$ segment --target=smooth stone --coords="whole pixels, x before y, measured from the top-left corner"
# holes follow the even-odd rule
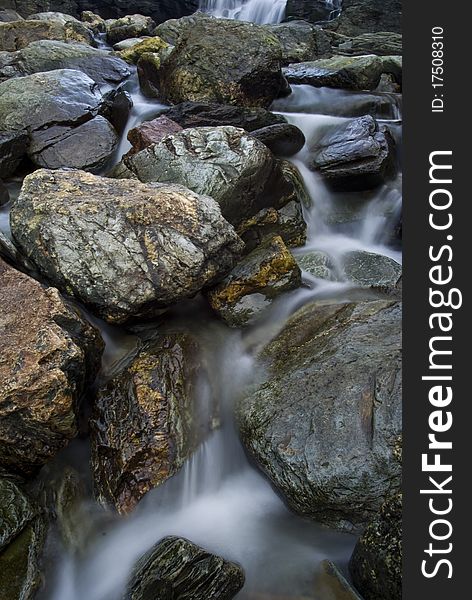
[[[282,60],[283,64],[287,64],[313,60],[332,54],[330,40],[329,36],[319,27],[302,20],[265,26],[279,41],[282,47]]]
[[[294,511],[326,525],[348,531],[357,530],[366,524],[378,510],[385,495],[399,489],[401,472],[397,451],[401,429],[401,303],[382,300],[341,304],[313,303],[301,309],[290,319],[281,332],[261,353],[260,358],[265,368],[264,380],[256,384],[238,404],[237,413],[241,437],[247,450]]]
[[[268,126],[251,132],[250,135],[265,144],[275,155],[287,157],[295,155],[304,147],[306,141],[303,133],[297,126],[286,123]]]
[[[151,17],[138,14],[124,16],[118,19],[110,19],[105,21],[107,42],[111,45],[115,44],[129,38],[133,38],[151,35],[156,26],[156,24]]]
[[[150,121],[146,121],[129,131],[127,137],[132,145],[132,149],[130,153],[134,154],[155,143],[162,141],[166,136],[180,132],[183,128],[177,123],[166,116],[164,115]]]
[[[29,144],[29,137],[26,131],[19,130],[21,131],[4,132],[0,132],[0,178],[6,179],[14,174],[20,164],[22,159],[26,154]]]
[[[315,251],[305,254],[296,256],[296,260],[300,268],[312,276],[316,278],[332,281],[338,280],[336,274],[335,267],[330,257],[325,252],[319,251]]]
[[[346,278],[361,287],[368,287],[392,289],[396,288],[402,276],[402,266],[394,260],[386,256],[374,253],[363,251],[352,251],[343,256],[342,265]]]

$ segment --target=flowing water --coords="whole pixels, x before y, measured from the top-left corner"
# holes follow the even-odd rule
[[[355,542],[354,536],[325,529],[290,512],[265,478],[249,461],[241,446],[233,421],[233,407],[248,385],[263,375],[256,355],[280,330],[290,314],[307,302],[318,299],[349,300],[354,286],[345,278],[335,282],[320,280],[304,273],[306,286],[279,299],[257,323],[244,332],[229,329],[193,304],[190,324],[188,315],[175,318],[176,327],[192,327],[201,342],[204,363],[212,367],[207,379],[203,379],[194,400],[197,407],[207,406],[214,397],[220,401],[221,426],[201,445],[176,476],[146,496],[132,515],[126,518],[106,517],[91,501],[87,506],[90,521],[96,523],[84,557],[68,554],[57,538],[52,540],[50,549],[54,562],[43,597],[52,600],[121,600],[128,576],[136,560],[166,534],[182,536],[243,566],[247,581],[237,598],[249,600],[289,597],[310,600],[332,600],[332,596],[314,584],[320,562],[327,557],[345,569]],[[401,176],[372,193],[333,194],[309,167],[310,146],[322,133],[348,118],[361,114],[368,105],[369,112],[388,125],[398,141],[401,134],[401,105],[398,96],[355,93],[293,85],[292,95],[274,103],[273,110],[281,113],[305,133],[307,144],[292,160],[301,173],[313,204],[304,210],[309,229],[306,247],[294,251],[297,255],[314,250],[323,250],[339,265],[346,251],[360,249],[380,253],[401,261],[400,251],[388,245],[388,233],[401,208]],[[279,22],[282,18],[286,2],[255,0],[207,0],[204,4],[214,15],[249,19],[258,22]],[[106,344],[101,378],[108,377],[127,361],[136,349],[136,336],[93,319],[101,328]],[[128,84],[134,106],[115,160],[129,149],[126,134],[131,127],[162,112],[163,105],[141,96],[135,73]],[[86,473],[88,452],[78,442],[70,447],[61,460],[67,460]],[[0,228],[8,232],[7,207],[0,211]]]

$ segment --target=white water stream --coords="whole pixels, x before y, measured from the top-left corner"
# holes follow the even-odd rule
[[[278,23],[282,21],[285,15],[287,0],[201,0],[200,5],[201,10],[216,17],[225,18],[243,21],[249,21],[260,24],[265,24]]]

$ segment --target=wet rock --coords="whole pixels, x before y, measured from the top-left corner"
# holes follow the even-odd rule
[[[10,199],[10,197],[8,189],[5,185],[1,179],[0,180],[0,207],[8,203]]]
[[[20,131],[4,132],[0,132],[0,177],[5,179],[14,174],[27,150],[29,143],[29,137],[25,131],[19,130]]]
[[[182,130],[182,127],[177,123],[165,116],[161,116],[151,121],[145,121],[137,127],[130,130],[127,137],[133,147],[130,152],[134,154],[155,143],[159,142],[168,135],[174,134]]]
[[[265,27],[279,40],[282,47],[282,63],[287,64],[313,60],[325,56],[329,56],[332,54],[330,42],[330,38],[320,27],[314,26],[305,21],[301,20],[275,25],[269,25]]]
[[[5,478],[0,477],[0,552],[31,522],[38,512],[32,505],[30,501],[15,483]]]
[[[22,19],[21,15],[14,10],[6,8],[7,9],[0,9],[0,22],[10,22],[14,21],[23,20]]]
[[[301,275],[300,270],[290,252],[285,245],[281,237],[275,236],[266,240],[242,260],[225,279],[209,292],[207,296],[213,310],[231,327],[241,327],[253,322],[281,293],[295,289],[301,285]]]
[[[281,237],[287,247],[297,247],[302,246],[306,243],[307,227],[306,223],[304,219],[301,205],[299,201],[293,200],[280,209],[268,208],[262,210],[254,216],[243,222],[238,228],[238,235],[242,238],[246,245],[246,251],[254,250],[262,241],[265,238],[277,235]]]
[[[223,104],[192,102],[185,102],[171,107],[166,113],[167,117],[180,124],[183,128],[200,127],[205,127],[230,126],[241,128],[247,131],[252,131],[273,125],[286,123],[285,118],[281,115],[277,115],[262,108],[247,108],[234,106]]]
[[[77,42],[94,45],[94,41],[89,31],[85,27],[86,34],[71,21],[68,22],[64,25],[57,21],[26,20],[4,23],[0,23],[0,50],[4,51],[13,52],[24,48],[33,42],[41,40],[55,40],[69,42]]]
[[[401,0],[343,0],[342,10],[339,17],[328,24],[329,28],[339,33],[349,36],[357,36],[365,33],[388,32],[386,31],[401,33],[402,29],[402,4]]]
[[[105,33],[106,31],[106,24],[104,19],[99,15],[89,10],[86,10],[81,13],[80,17],[82,22],[90,29],[96,34]]]
[[[192,27],[185,30],[180,37],[177,46],[156,68],[154,74],[148,71],[152,86],[158,90],[161,98],[174,103],[189,101],[222,103],[243,106],[268,107],[274,98],[287,91],[287,86],[281,72],[282,50],[278,39],[262,27],[243,22],[202,17]]]
[[[121,513],[129,513],[147,492],[161,484],[178,471],[209,428],[209,415],[195,415],[193,392],[201,369],[198,342],[188,334],[160,334],[145,346],[126,368],[99,391],[92,417],[92,466],[96,496],[102,503],[111,504]]]
[[[288,157],[297,153],[302,149],[305,144],[305,137],[302,131],[297,127],[287,123],[271,125],[257,130],[252,131],[250,135],[260,141],[270,149],[276,155]]]
[[[9,237],[7,237],[0,229],[0,256],[4,259],[10,264],[26,272],[32,271],[33,266],[29,262],[21,253],[18,249],[13,243]]]
[[[147,53],[158,53],[170,46],[159,37],[150,37],[140,40],[138,43],[131,46],[120,51],[120,55],[122,59],[130,63],[137,64],[142,56]]]
[[[288,19],[303,19],[312,23],[317,23],[327,21],[332,10],[325,0],[288,0],[286,5],[285,18]]]
[[[117,142],[117,136],[110,124],[96,114],[103,108],[104,98],[96,84],[85,74],[75,70],[63,69],[16,78],[0,83],[0,118],[5,130],[13,132],[28,130],[30,137],[28,154],[37,166],[98,168],[103,165],[113,152]]]
[[[39,517],[24,529],[0,554],[0,587],[2,598],[11,599],[32,600],[41,582],[42,575],[40,568],[40,562],[46,536],[47,528],[43,519]]]
[[[62,69],[74,69],[83,72],[99,85],[115,85],[121,82],[130,75],[130,70],[124,61],[109,52],[93,48],[84,44],[47,40],[43,40],[32,43],[25,48],[9,55],[8,60],[3,60],[0,69],[0,80],[9,78]]]
[[[307,84],[316,87],[327,87],[358,91],[365,90],[375,90],[379,83],[382,74],[392,74],[397,81],[401,83],[401,65],[400,61],[391,57],[382,57],[371,54],[363,56],[335,56],[331,58],[321,59],[309,62],[297,63],[292,64],[284,69],[284,74],[289,82],[295,84]]]
[[[1,443],[0,464],[12,471],[27,474],[31,473],[51,458],[77,434],[75,409],[78,398],[97,371],[102,345],[99,333],[63,302],[56,289],[42,287],[39,283],[9,266],[0,260],[1,357],[0,362],[0,439]]]
[[[317,592],[321,594],[322,597],[327,597],[333,600],[363,600],[356,591],[333,562],[325,559],[320,565],[321,569],[316,579],[315,585]]]
[[[338,280],[335,267],[330,257],[325,252],[319,251],[313,251],[296,257],[299,267],[310,275],[316,278],[334,281]]]
[[[141,37],[137,38],[130,38],[117,43],[113,45],[113,49],[118,52],[122,51],[123,50],[131,49],[132,47],[137,45],[146,40],[151,39],[150,37]]]
[[[325,181],[336,189],[344,189],[355,190],[372,188],[380,184],[392,172],[394,164],[394,141],[388,129],[380,125],[370,116],[366,116],[347,121],[331,128],[317,141],[313,151],[313,164]]]
[[[126,128],[131,110],[133,106],[133,101],[131,95],[122,88],[118,88],[110,91],[104,97],[104,104],[100,111],[102,116],[104,116],[112,125],[117,132],[118,132],[121,136]]]
[[[366,600],[376,600],[380,598],[387,600],[399,600],[402,596],[402,494],[398,493],[388,498],[381,508],[379,513],[369,525],[357,543],[349,565],[350,573],[355,586]]]
[[[61,12],[48,11],[50,12],[39,12],[28,16],[28,20],[36,20],[48,22],[55,22],[65,27],[66,32],[67,31],[71,41],[81,42],[90,44],[94,46],[96,44],[90,29],[79,20],[72,16]]]
[[[129,169],[123,161],[121,161],[111,169],[111,170],[107,172],[106,177],[117,179],[131,179],[138,180],[137,176]]]
[[[138,14],[133,14],[115,20],[113,19],[105,21],[106,29],[106,35],[108,43],[112,45],[128,38],[133,38],[151,35],[156,26],[156,24],[151,17],[145,16]]]
[[[295,511],[327,525],[348,530],[364,525],[379,508],[386,494],[399,488],[400,466],[395,456],[395,449],[401,429],[401,305],[395,302],[372,301],[331,305],[316,303],[304,307],[293,316],[282,331],[264,350],[261,357],[266,367],[266,377],[238,406],[238,417],[242,439],[249,452]]]
[[[25,254],[51,282],[91,307],[97,314],[111,322],[123,322],[131,317],[155,316],[161,309],[193,295],[226,274],[233,267],[243,244],[231,226],[222,218],[219,207],[212,198],[198,195],[183,187],[174,185],[147,185],[131,180],[112,179],[94,176],[81,171],[58,170],[54,171],[39,170],[26,178],[20,196],[11,209],[11,225],[14,238]]]
[[[43,132],[37,132],[29,150],[29,156],[37,166],[46,168],[55,169],[63,167],[82,169],[94,172],[103,168],[111,157],[117,147],[119,139],[115,130],[108,120],[101,116],[98,116],[74,128],[57,126],[49,128]]]
[[[240,566],[208,552],[185,539],[174,537],[167,537],[162,540],[138,561],[132,576],[126,595],[126,600],[143,600],[147,598],[159,596],[161,600],[181,600],[190,597],[194,600],[231,600],[244,585],[244,572]]]
[[[275,179],[281,180],[281,172],[273,156],[266,146],[257,140],[248,136],[243,130],[230,127],[207,128],[201,127],[183,130],[179,133],[167,136],[164,140],[145,149],[137,154],[127,157],[125,162],[141,181],[177,182],[198,193],[208,194],[219,203],[223,216],[230,222],[234,224],[240,223],[244,218],[254,214],[280,197],[281,190],[275,189],[273,194],[266,191],[267,186],[275,187]]]
[[[397,287],[402,275],[402,268],[400,264],[394,260],[384,255],[362,251],[351,251],[343,257],[342,266],[347,279],[362,287],[366,287],[394,289]]]
[[[402,55],[402,34],[393,32],[379,32],[365,33],[355,37],[344,36],[333,32],[331,35],[331,44],[333,50],[340,54],[349,55],[358,55],[375,54],[381,56]]]
[[[81,8],[85,8],[91,10],[98,10],[102,16],[108,19],[124,17],[131,14],[136,13],[152,17],[156,23],[161,23],[171,19],[179,18],[185,15],[190,15],[199,9],[199,0],[159,0],[157,3],[156,0],[98,0],[80,0]]]

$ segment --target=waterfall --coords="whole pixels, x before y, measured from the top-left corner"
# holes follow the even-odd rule
[[[200,0],[200,10],[216,17],[225,18],[243,21],[248,21],[260,24],[278,23],[282,21],[285,15],[285,11],[287,0]]]

